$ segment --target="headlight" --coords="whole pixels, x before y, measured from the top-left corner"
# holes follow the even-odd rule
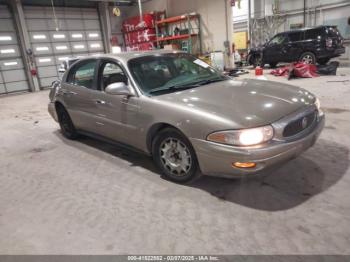
[[[316,97],[315,103],[314,103],[318,110],[319,111],[320,111],[321,103],[320,105],[320,100],[317,98]]]
[[[267,126],[256,128],[237,130],[225,131],[216,132],[208,135],[207,140],[214,142],[231,145],[240,146],[248,146],[255,145],[269,141],[273,138],[273,129],[271,125]]]

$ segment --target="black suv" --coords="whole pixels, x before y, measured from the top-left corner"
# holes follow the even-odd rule
[[[319,26],[319,27],[296,30],[280,33],[276,35],[264,45],[258,48],[252,49],[249,53],[247,60],[249,64],[256,66],[258,65],[263,66],[268,63],[271,67],[275,67],[280,62],[290,62],[301,61],[310,64],[315,64],[316,62],[320,64],[326,64],[331,58],[339,56],[345,52],[345,48],[343,45],[343,38],[335,26]]]

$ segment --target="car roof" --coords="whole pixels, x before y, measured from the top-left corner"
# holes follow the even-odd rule
[[[311,27],[307,27],[299,29],[290,30],[288,31],[282,32],[279,34],[286,34],[291,33],[302,32],[313,29],[320,29],[328,27],[337,27],[334,25],[320,25],[322,26]]]
[[[115,58],[122,61],[126,63],[130,60],[134,58],[149,56],[152,56],[164,54],[184,53],[186,52],[180,51],[172,51],[161,49],[163,50],[138,51],[125,52],[114,54],[105,54],[93,55],[94,58]],[[81,61],[84,60],[88,60],[92,58],[92,56],[88,56],[90,57],[85,57],[80,59]]]

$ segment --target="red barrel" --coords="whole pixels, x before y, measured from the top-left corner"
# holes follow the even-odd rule
[[[263,75],[263,69],[262,68],[258,66],[258,67],[255,68],[255,74],[256,76],[260,76]]]

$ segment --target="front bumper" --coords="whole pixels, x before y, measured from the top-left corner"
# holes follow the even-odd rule
[[[313,130],[305,136],[297,140],[288,142],[284,141],[273,141],[265,145],[246,148],[230,146],[199,139],[190,139],[191,142],[196,152],[201,172],[205,175],[228,177],[243,177],[255,174],[263,173],[277,167],[286,162],[296,157],[314,145],[324,126],[325,122],[325,115],[320,115]],[[235,162],[256,162],[256,167],[252,168],[238,168],[231,165]]]
[[[58,118],[55,106],[55,103],[54,102],[50,102],[48,105],[48,111],[49,113],[56,122],[58,122]]]

